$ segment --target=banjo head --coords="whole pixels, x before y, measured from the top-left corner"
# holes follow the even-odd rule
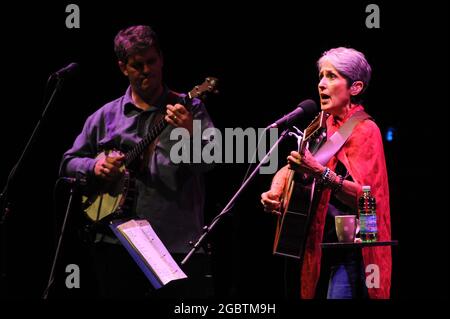
[[[124,164],[119,168],[122,173],[120,177],[110,182],[104,181],[98,191],[89,195],[82,195],[82,206],[89,219],[95,222],[102,220],[120,209],[125,199],[129,183],[129,173]],[[111,151],[107,153],[103,152],[96,157],[97,160],[109,157],[117,157],[123,154],[118,151]]]

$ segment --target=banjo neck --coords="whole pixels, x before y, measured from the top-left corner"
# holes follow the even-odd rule
[[[162,132],[169,124],[163,117],[154,124],[150,130],[141,141],[134,146],[125,156],[124,163],[126,167],[127,167],[139,157],[148,147]],[[192,101],[194,98],[203,96],[206,92],[216,92],[217,79],[213,77],[207,77],[203,83],[194,87],[187,95],[185,99],[186,108],[191,112],[192,105]]]

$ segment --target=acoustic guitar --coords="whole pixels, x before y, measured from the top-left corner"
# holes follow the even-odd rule
[[[293,170],[289,170],[283,194],[281,198],[281,214],[278,218],[277,223],[273,251],[274,254],[298,259],[302,259],[310,222],[317,206],[320,190],[317,186],[315,179],[305,174],[298,173]],[[303,132],[303,136],[299,145],[298,152],[302,154],[306,148],[314,155],[326,140],[326,114],[322,111]]]
[[[122,172],[121,177],[111,182],[102,181],[100,187],[97,187],[95,191],[88,194],[82,195],[82,208],[89,220],[93,222],[104,221],[109,221],[115,218],[121,218],[131,208],[134,201],[132,194],[134,189],[134,180],[132,170],[130,166],[150,145],[161,133],[168,125],[163,116],[153,126],[142,140],[126,153],[123,163],[119,170]],[[209,92],[217,93],[216,87],[218,82],[217,78],[208,77],[203,83],[193,88],[187,95],[185,103],[185,107],[190,111],[192,106],[192,100],[195,98],[200,98]],[[108,157],[116,157],[124,153],[118,150],[107,150],[97,155],[96,159]]]

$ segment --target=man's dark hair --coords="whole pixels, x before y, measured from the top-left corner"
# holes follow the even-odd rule
[[[114,49],[118,60],[127,63],[129,57],[133,55],[144,51],[148,49],[153,46],[161,54],[159,43],[156,34],[150,26],[139,25],[129,27],[118,32],[114,40]]]

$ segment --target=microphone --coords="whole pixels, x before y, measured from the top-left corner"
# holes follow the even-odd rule
[[[314,101],[310,99],[307,99],[298,104],[297,108],[288,114],[285,115],[280,119],[270,125],[269,128],[273,128],[278,127],[278,128],[292,126],[294,122],[301,118],[306,116],[308,117],[312,117],[319,112],[319,109]]]
[[[53,75],[59,78],[62,78],[68,75],[70,75],[74,73],[79,69],[79,65],[76,63],[70,63],[70,64],[53,73]]]
[[[66,177],[60,177],[59,179],[67,183],[67,184],[76,185],[84,186],[88,183],[87,182],[86,178],[80,177],[82,178]]]

